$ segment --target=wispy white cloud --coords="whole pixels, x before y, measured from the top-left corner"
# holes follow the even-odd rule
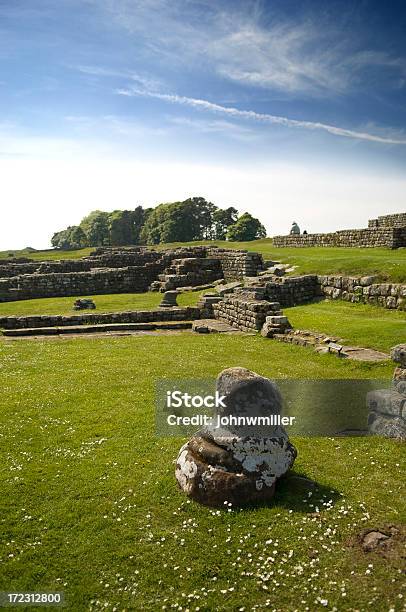
[[[129,69],[122,69],[110,68],[102,66],[88,65],[75,65],[70,67],[86,75],[98,77],[125,78],[134,82],[139,86],[143,87],[149,90],[156,91],[160,90],[165,84],[162,79],[158,79],[155,77],[139,73]]]
[[[264,123],[311,130],[321,130],[337,136],[380,143],[396,145],[406,145],[406,138],[401,137],[397,138],[391,136],[387,137],[365,132],[347,129],[319,122],[297,120],[285,117],[252,111],[242,110],[232,107],[227,107],[205,100],[171,94],[165,94],[135,89],[120,89],[116,90],[117,94],[125,96],[140,96],[158,99],[166,102],[188,106],[200,110],[224,114],[233,117],[246,119]]]
[[[169,116],[166,120],[173,126],[190,130],[194,130],[202,134],[217,134],[241,141],[250,142],[257,139],[258,135],[251,127],[239,124],[233,121],[221,120],[193,119],[189,117]]]
[[[234,82],[283,92],[287,94],[297,93],[314,96],[341,94],[362,83],[364,70],[380,70],[380,76],[396,87],[406,68],[405,59],[392,56],[385,50],[372,50],[362,47],[362,41],[355,37],[336,21],[323,20],[323,15],[296,15],[288,20],[279,16],[271,9],[265,12],[260,1],[250,0],[233,4],[233,10],[224,10],[222,3],[185,0],[104,0],[105,5],[118,23],[142,43],[142,53],[152,55],[173,66],[182,66],[189,69],[199,66],[205,71],[209,71]],[[382,67],[390,67],[390,74],[382,74]]]

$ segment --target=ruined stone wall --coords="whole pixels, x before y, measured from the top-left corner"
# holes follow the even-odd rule
[[[20,274],[31,274],[37,271],[38,267],[40,266],[40,262],[22,263],[3,263],[3,260],[0,260],[0,278],[6,278],[16,276]]]
[[[266,298],[271,301],[276,301],[280,303],[282,307],[286,307],[304,303],[313,300],[320,295],[320,287],[317,275],[305,275],[296,277],[286,277],[278,278],[271,282],[266,282]]]
[[[399,213],[395,214],[380,216],[376,219],[369,220],[368,225],[369,228],[386,227],[406,227],[406,213]]]
[[[384,226],[374,228],[347,230],[342,230],[331,233],[325,233],[301,235],[273,236],[273,246],[278,248],[285,247],[359,247],[367,248],[376,247],[384,247],[392,249],[398,248],[406,245],[406,227],[399,227]]]
[[[385,308],[394,309],[406,310],[406,285],[394,283],[377,283],[373,276],[361,277],[333,276],[329,276],[318,276],[318,280],[321,294],[332,299],[340,299],[356,303],[366,303],[380,306]]]
[[[133,251],[127,250],[117,250],[104,248],[100,248],[95,252],[95,254],[83,259],[92,268],[121,268],[131,266],[142,266],[148,263],[156,263],[164,258],[164,254],[153,250],[139,250]],[[169,262],[170,258],[164,260],[163,264]]]
[[[280,303],[283,308],[309,302],[320,297],[324,297],[332,299],[340,299],[356,303],[367,303],[390,309],[406,310],[406,284],[378,282],[374,276],[353,277],[338,275],[302,275],[304,276],[276,278],[272,281],[265,281],[263,285],[265,292],[263,297],[271,302],[276,301]]]
[[[185,308],[179,308],[131,311],[114,313],[100,313],[94,312],[90,313],[66,315],[67,316],[57,315],[27,316],[18,317],[16,316],[0,317],[0,329],[20,329],[68,326],[86,325],[118,323],[142,323],[172,321],[192,321],[200,318],[201,314],[200,308],[196,307],[187,307]]]
[[[267,316],[275,313],[275,306],[266,300],[259,300],[249,296],[234,294],[230,294],[225,296],[222,300],[212,305],[215,318],[243,331],[258,331],[262,328]]]
[[[170,265],[166,268],[164,272],[158,276],[158,281],[153,282],[150,289],[157,291],[165,291],[183,287],[190,287],[209,284],[224,277],[220,259],[208,257],[190,257],[180,259],[173,259]]]
[[[18,263],[14,261],[0,264],[0,301],[8,301],[33,298],[136,292],[143,292],[151,288],[157,290],[173,289],[179,287],[204,285],[224,277],[228,280],[257,275],[257,270],[263,267],[262,257],[256,253],[201,246],[194,246],[158,251],[141,247],[120,248],[104,247],[97,248],[90,256],[82,259]]]
[[[259,270],[263,270],[263,260],[261,255],[257,253],[240,250],[224,249],[209,247],[207,249],[207,256],[219,259],[221,262],[223,272],[223,276],[226,281],[236,280],[241,279],[247,276],[256,276]]]
[[[123,268],[105,269],[97,269],[86,272],[52,273],[46,274],[31,274],[0,280],[0,300],[7,301],[45,297],[55,297],[85,295],[145,292],[161,270],[161,265],[152,263],[142,266],[131,266]]]

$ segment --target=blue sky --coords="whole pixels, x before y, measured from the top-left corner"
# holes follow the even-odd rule
[[[0,248],[45,247],[54,231],[77,222],[92,209],[126,208],[202,195],[222,206],[232,206],[255,213],[264,221],[270,235],[287,231],[293,218],[310,232],[362,226],[375,215],[405,210],[406,112],[406,6],[400,2],[357,2],[201,0],[0,0],[0,161],[3,220],[0,229]]]

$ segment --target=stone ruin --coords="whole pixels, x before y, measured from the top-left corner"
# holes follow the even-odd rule
[[[393,377],[393,387],[390,389],[384,389],[371,392],[367,395],[367,405],[369,410],[368,425],[369,431],[373,434],[391,438],[397,438],[406,440],[406,344],[399,344],[392,349],[391,356],[396,365]]]
[[[218,294],[224,297],[229,296],[247,284],[264,293],[262,299],[280,303],[282,307],[296,305],[323,297],[376,305],[391,309],[406,309],[406,284],[381,282],[373,276],[356,277],[311,274],[295,276],[281,276],[281,272],[294,272],[293,268],[270,261],[265,262],[259,253],[208,246],[193,246],[159,251],[143,247],[113,248],[99,247],[89,256],[78,260],[38,261],[0,260],[0,302],[43,297],[78,296],[156,291],[203,289],[216,286]],[[238,304],[229,303],[223,314],[235,319],[232,311],[238,310]]]
[[[34,298],[85,295],[141,292],[174,290],[178,288],[207,286],[220,279],[230,281],[255,276],[263,267],[262,256],[256,253],[239,250],[217,248],[213,246],[195,246],[161,250],[156,250],[143,247],[113,248],[99,247],[89,256],[78,260],[40,261],[0,261],[0,301],[9,301]]]
[[[243,368],[236,367],[223,370],[217,380],[217,390],[220,396],[225,396],[225,408],[217,408],[212,424],[206,426],[198,432],[180,449],[176,463],[175,475],[180,488],[191,498],[205,505],[217,507],[227,505],[239,506],[268,501],[273,497],[277,481],[292,467],[297,454],[295,447],[291,444],[284,428],[279,425],[264,426],[260,425],[234,424],[232,418],[247,417],[272,417],[281,413],[282,399],[277,386],[270,380]],[[220,417],[231,423],[224,425],[222,421],[219,428],[216,419]]]
[[[386,247],[392,249],[406,247],[406,213],[400,213],[385,216],[381,216],[368,222],[368,228],[362,229],[357,229],[341,230],[330,233],[302,234],[296,231],[291,231],[289,235],[273,237],[273,245],[278,248],[283,247],[299,247],[322,246],[347,247]]]

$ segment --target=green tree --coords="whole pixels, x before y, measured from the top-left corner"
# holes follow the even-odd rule
[[[104,246],[109,245],[110,240],[109,233],[109,213],[98,210],[95,210],[81,220],[80,226],[87,238],[88,246]]]
[[[109,244],[113,246],[139,244],[140,240],[140,233],[146,217],[146,212],[140,205],[134,210],[117,210],[110,213],[108,218],[109,240]]]
[[[238,211],[233,207],[229,207],[226,209],[218,209],[214,211],[213,216],[213,238],[216,240],[225,240],[229,226],[235,224],[237,220],[238,216]]]
[[[78,249],[83,248],[88,245],[86,236],[80,226],[69,226],[68,228],[62,231],[58,232],[54,234],[51,240],[52,246],[61,250]]]
[[[164,242],[173,242],[177,241],[181,242],[192,241],[211,237],[213,225],[213,214],[216,208],[211,202],[207,202],[203,197],[193,197],[181,202],[165,203],[158,206],[149,213],[145,222],[141,235],[142,241],[148,244],[156,244]]]
[[[266,237],[266,230],[259,220],[248,213],[243,213],[234,224],[229,226],[227,234],[228,241],[250,241]]]

